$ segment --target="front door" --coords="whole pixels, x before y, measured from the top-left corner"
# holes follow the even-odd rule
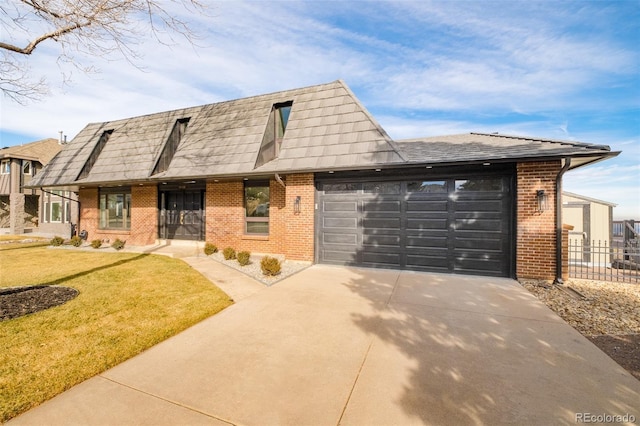
[[[193,240],[202,240],[204,237],[203,210],[202,208],[203,190],[175,190],[161,193],[161,207],[160,234],[161,238],[170,239]]]

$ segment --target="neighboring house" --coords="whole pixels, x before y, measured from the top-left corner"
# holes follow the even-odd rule
[[[261,253],[284,254],[287,258],[322,263],[512,277],[558,278],[556,264],[559,202],[555,196],[561,176],[566,170],[618,155],[606,146],[490,134],[468,134],[398,141],[392,140],[341,80],[327,84],[114,121],[88,124],[32,182],[33,187],[43,186],[78,192],[81,208],[79,228],[88,232],[88,240],[121,238],[132,245],[150,245],[160,240],[187,239],[213,242],[219,246]]]
[[[67,219],[71,212],[69,206],[55,207],[49,210],[45,214],[41,207],[42,200],[48,200],[46,206],[53,206],[63,201],[59,196],[51,195],[36,188],[26,188],[37,174],[62,148],[58,140],[50,138],[17,146],[0,149],[0,228],[9,228],[9,232],[13,234],[20,234],[31,231],[58,233],[62,234],[65,229],[69,227]],[[65,222],[67,222],[66,228],[61,227]],[[63,235],[69,235],[68,231]]]

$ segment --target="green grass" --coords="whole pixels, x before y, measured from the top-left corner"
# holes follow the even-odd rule
[[[62,305],[22,317],[0,322],[0,422],[4,422],[83,381],[112,367],[223,309],[232,303],[227,295],[182,261],[162,256],[126,253],[100,253],[18,244],[0,244],[0,287],[10,287],[43,284],[54,284],[75,288],[80,292],[76,298]]]

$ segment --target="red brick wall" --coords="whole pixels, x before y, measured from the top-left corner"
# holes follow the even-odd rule
[[[244,186],[243,181],[225,182],[208,182],[206,190],[206,240],[217,245],[219,249],[232,246],[237,251],[246,250],[255,253],[284,254],[288,259],[313,261],[314,253],[314,191],[313,174],[287,175],[285,189],[274,180],[270,180],[270,201],[269,236],[245,235]],[[297,196],[301,196],[301,206],[299,214],[294,212],[294,201]]]
[[[518,163],[517,168],[517,235],[516,258],[516,274],[518,278],[536,278],[548,280],[554,280],[556,272],[556,230],[555,226],[556,202],[555,184],[556,178],[561,168],[561,161],[556,161],[529,163]],[[544,190],[548,197],[548,210],[539,213],[536,195],[537,190]]]
[[[121,239],[131,245],[147,245],[154,244],[157,237],[157,186],[139,186],[131,188],[131,231],[117,230],[99,230],[99,195],[98,188],[80,189],[79,196],[81,211],[80,230],[88,231],[88,242],[97,239],[112,242],[116,239]]]
[[[158,237],[158,192],[157,188],[154,184],[153,186],[135,186],[131,188],[131,226],[129,243],[133,245],[153,245]]]

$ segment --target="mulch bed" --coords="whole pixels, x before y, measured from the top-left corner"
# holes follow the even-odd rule
[[[612,335],[586,336],[588,339],[626,370],[640,381],[640,334],[632,334],[630,335]]]
[[[60,305],[74,298],[79,294],[78,290],[69,287],[46,285],[15,288],[8,288],[0,289],[0,321],[16,318],[25,315],[37,312],[56,306]]]

